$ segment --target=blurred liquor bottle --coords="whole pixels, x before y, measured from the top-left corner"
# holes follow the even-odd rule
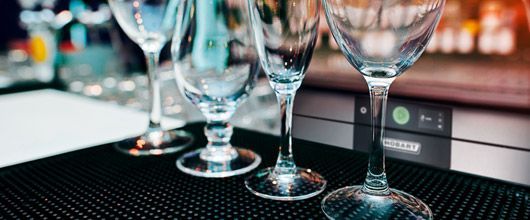
[[[506,2],[498,0],[490,0],[482,2],[480,9],[480,31],[478,48],[481,53],[486,54],[490,54],[509,55],[515,52],[516,46],[516,33],[515,18],[516,14],[514,9],[509,6]]]
[[[36,80],[47,83],[52,81],[55,74],[54,67],[57,49],[57,45],[54,30],[54,24],[56,19],[56,15],[52,10],[55,5],[55,1],[20,0],[19,2],[23,9],[20,14],[20,19],[22,26],[28,31],[28,37],[26,51],[31,59],[33,74]]]
[[[57,31],[71,21],[71,15],[68,11],[60,10],[60,7],[56,7],[58,0],[19,0],[18,3],[22,9],[18,14],[19,24],[27,33],[27,38],[24,39],[14,40],[9,43],[8,59],[9,77],[12,83],[6,87],[26,87],[30,88],[35,87],[60,87],[56,73],[57,57]]]
[[[59,74],[60,78],[69,91],[80,93],[89,96],[99,96],[106,91],[114,89],[124,72],[123,63],[124,61],[120,55],[122,47],[120,36],[112,21],[112,15],[108,6],[104,3],[96,1],[70,0],[68,10],[72,13],[73,21],[62,29],[60,36],[60,44],[61,64],[59,68]]]

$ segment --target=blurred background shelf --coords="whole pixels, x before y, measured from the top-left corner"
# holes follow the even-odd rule
[[[429,54],[420,58],[416,64],[404,74],[396,79],[391,88],[391,96],[397,96],[452,103],[485,107],[518,110],[523,111],[530,110],[530,63],[518,60],[510,60],[506,58],[478,57],[458,55],[454,56]],[[319,50],[315,55],[305,80],[303,84],[317,87],[362,92],[368,89],[362,75],[357,72],[339,52],[327,50]]]

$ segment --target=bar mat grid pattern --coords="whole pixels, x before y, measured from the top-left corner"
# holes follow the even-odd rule
[[[319,203],[325,195],[335,189],[349,185],[362,183],[366,171],[367,155],[319,144],[302,141],[295,141],[295,158],[299,166],[308,167],[322,174],[328,181],[328,188],[320,195],[310,199],[300,201],[284,202],[262,199],[248,192],[244,185],[246,175],[221,179],[208,179],[189,176],[176,169],[175,160],[181,153],[166,156],[137,158],[119,153],[110,145],[100,146],[43,159],[0,169],[0,219],[99,219],[103,218],[122,219],[324,219]],[[434,213],[435,219],[530,219],[530,188],[487,179],[415,165],[400,161],[388,160],[387,165],[388,176],[391,187],[402,190],[416,196],[426,202]],[[263,158],[260,168],[273,165],[277,154],[276,137],[236,128],[232,143],[237,146],[243,146],[257,151]],[[206,142],[202,136],[202,124],[193,124],[184,128],[196,135],[195,147],[203,146]]]

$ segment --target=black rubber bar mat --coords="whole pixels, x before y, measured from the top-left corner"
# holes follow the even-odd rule
[[[361,184],[365,175],[367,163],[367,155],[348,150],[302,141],[295,141],[295,159],[299,166],[309,168],[321,173],[328,181],[328,188],[320,195],[307,200],[287,202],[275,201],[260,198],[248,192],[244,185],[245,175],[221,179],[208,179],[189,176],[176,169],[175,160],[181,153],[167,156],[149,157],[133,157],[119,153],[110,145],[100,146],[43,159],[0,169],[0,219],[117,219],[296,219],[325,219],[319,207],[322,199],[327,193],[338,188],[354,184]],[[530,188],[514,185],[498,181],[430,168],[395,160],[387,160],[387,169],[390,186],[411,193],[426,202],[434,213],[435,219],[530,219]],[[277,153],[277,137],[240,129],[235,129],[232,143],[237,146],[243,146],[256,150],[263,158],[260,168],[274,165]],[[205,142],[202,132],[202,124],[192,124],[184,128],[194,133],[197,140],[193,147],[203,146]]]

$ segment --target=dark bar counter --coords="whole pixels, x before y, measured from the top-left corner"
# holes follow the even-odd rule
[[[116,219],[255,219],[325,219],[320,207],[321,199],[333,190],[350,185],[362,183],[366,173],[367,156],[361,153],[304,141],[295,140],[294,151],[299,166],[311,168],[321,173],[328,181],[328,187],[321,195],[302,201],[285,202],[262,199],[248,192],[244,185],[244,178],[249,174],[236,177],[217,179],[208,179],[190,176],[179,171],[174,163],[180,154],[156,157],[134,157],[118,153],[111,144],[81,150],[0,169],[0,219],[99,219],[103,218]],[[402,190],[416,196],[427,203],[433,212],[435,219],[530,219],[530,189],[524,186],[433,168],[396,160],[387,159],[387,172],[391,187]],[[277,154],[277,137],[235,128],[232,144],[247,147],[259,153],[263,160],[260,168],[273,165]],[[202,134],[203,123],[187,125],[185,129],[194,133],[197,140],[192,147],[198,148],[207,142]]]

